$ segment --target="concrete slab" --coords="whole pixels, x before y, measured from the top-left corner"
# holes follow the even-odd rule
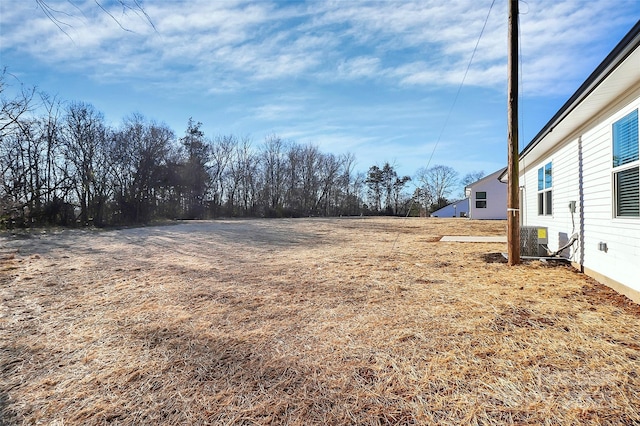
[[[442,242],[464,242],[487,243],[507,243],[507,236],[444,236],[439,240]]]

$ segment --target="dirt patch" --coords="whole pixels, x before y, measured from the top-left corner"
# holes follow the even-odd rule
[[[505,231],[505,222],[450,219],[347,218],[343,219],[231,220],[109,231],[55,231],[19,238],[1,237],[0,270],[0,424],[306,424],[637,424],[640,420],[640,310],[627,299],[566,266],[550,266],[537,261],[509,268],[497,255],[506,250],[506,243],[437,243],[441,235],[499,235]]]
[[[485,262],[490,263],[507,263],[507,259],[505,257],[502,253],[484,253],[486,254],[481,254],[481,257]]]

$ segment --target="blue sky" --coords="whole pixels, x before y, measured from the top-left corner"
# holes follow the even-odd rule
[[[359,171],[366,171],[372,164],[392,163],[401,174],[413,175],[418,168],[440,164],[452,167],[461,174],[481,170],[488,174],[506,165],[507,0],[485,0],[362,1],[358,0],[315,1],[157,0],[139,1],[154,26],[139,12],[123,9],[119,2],[102,0],[73,1],[47,0],[58,26],[41,11],[36,0],[1,0],[0,5],[0,63],[13,77],[7,83],[34,86],[65,101],[84,101],[93,104],[114,126],[133,111],[168,125],[181,137],[190,117],[201,122],[207,136],[227,134],[250,138],[257,147],[271,134],[300,143],[317,145],[324,153],[354,153]],[[524,147],[640,18],[640,0],[530,0],[520,2],[521,52],[520,148]],[[461,83],[477,42],[477,50],[462,87]]]

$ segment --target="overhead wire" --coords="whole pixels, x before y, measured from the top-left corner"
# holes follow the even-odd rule
[[[426,168],[428,168],[443,135],[458,99],[465,82],[482,37],[486,28],[491,11],[495,3],[495,0],[493,0],[490,6],[481,31],[479,35],[467,66],[460,84],[455,95],[451,106],[447,115],[428,161]]]
[[[437,148],[441,140],[448,123],[465,82],[474,58],[488,22],[490,15],[496,0],[492,0],[481,30],[462,78],[455,95],[451,106],[446,117],[438,137],[428,160],[425,169],[428,169]],[[411,202],[406,214],[405,219],[409,216],[415,202],[414,196],[412,197]],[[397,234],[392,247],[393,250],[400,234]]]

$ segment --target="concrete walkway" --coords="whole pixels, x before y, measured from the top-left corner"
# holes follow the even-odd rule
[[[444,236],[439,240],[442,242],[465,242],[488,243],[507,243],[507,236]]]

